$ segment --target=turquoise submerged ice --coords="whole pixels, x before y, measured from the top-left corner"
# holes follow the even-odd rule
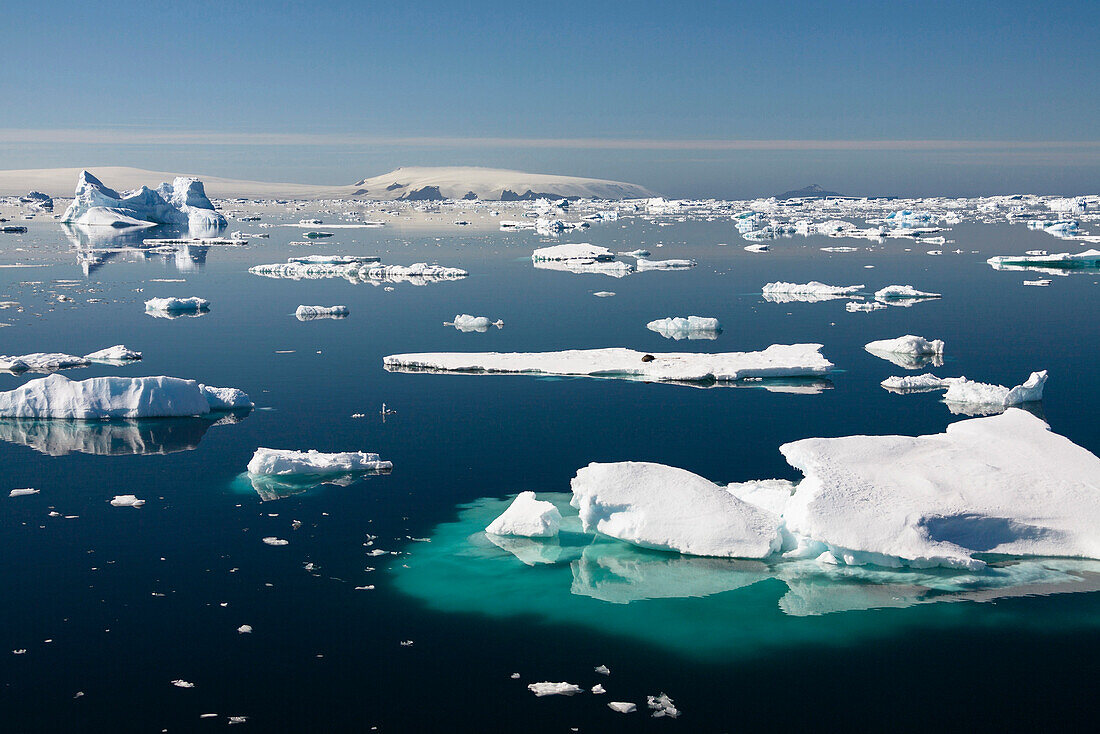
[[[1100,561],[1040,558],[995,562],[977,571],[942,569],[893,569],[870,566],[830,566],[813,561],[752,561],[697,557],[639,548],[601,535],[583,532],[568,493],[540,493],[539,499],[551,501],[564,515],[557,537],[545,539],[488,536],[483,529],[507,508],[511,499],[483,499],[461,506],[456,519],[436,527],[428,542],[410,543],[402,563],[390,567],[395,587],[439,612],[473,614],[590,629],[662,647],[694,659],[725,660],[770,649],[816,643],[839,644],[892,633],[913,626],[967,626],[986,605],[931,604],[935,602],[980,602],[1015,596],[1100,591]],[[1049,625],[1053,620],[1036,621],[1019,612],[1004,610],[999,615],[983,615],[983,624]],[[1077,614],[1054,624],[1095,627],[1099,620]]]

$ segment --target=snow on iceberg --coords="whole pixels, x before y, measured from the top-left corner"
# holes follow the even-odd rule
[[[535,249],[532,254],[532,261],[609,261],[614,259],[615,254],[607,248],[586,243],[568,243]]]
[[[559,530],[562,516],[559,510],[551,502],[537,500],[534,492],[526,491],[520,493],[504,512],[485,528],[486,533],[503,536],[517,536],[533,538],[544,538],[556,536]]]
[[[346,305],[320,306],[299,305],[295,311],[295,315],[298,320],[303,321],[324,318],[343,318],[349,315],[350,311]]]
[[[693,382],[717,381],[722,382],[754,378],[815,376],[825,374],[834,366],[820,352],[821,344],[796,344],[792,345],[773,345],[761,351],[716,353],[668,353],[650,354],[623,348],[614,348],[523,353],[465,353],[457,352],[389,355],[383,358],[384,367],[391,371],[427,371],[481,373],[524,373]]]
[[[186,225],[193,229],[211,230],[223,228],[228,224],[206,195],[202,182],[195,178],[177,177],[172,184],[163,183],[154,190],[145,187],[121,193],[107,187],[88,171],[81,171],[74,199],[62,217],[61,222],[93,226],[127,227],[132,226],[151,226],[159,224]]]
[[[666,338],[678,340],[687,339],[716,339],[722,329],[717,318],[691,316],[687,317],[670,317],[652,321],[647,324],[647,329],[655,332]]]
[[[579,470],[571,482],[573,495],[571,506],[578,508],[584,531],[595,531],[641,547],[676,551],[690,555],[747,558],[764,558],[779,550],[782,544],[779,515],[740,499],[724,488],[683,469],[645,462],[620,462],[609,464],[593,463]]]
[[[783,282],[779,281],[765,284],[762,289],[762,294],[765,300],[773,303],[806,302],[810,303],[852,297],[863,289],[865,285],[839,286],[834,286],[815,281],[803,284]]]
[[[1006,407],[1041,400],[1044,386],[1048,376],[1046,370],[1032,373],[1026,382],[1011,388],[962,379],[950,382],[943,400],[948,403],[960,403]]]
[[[247,466],[248,473],[255,475],[334,474],[338,473],[369,472],[392,469],[392,462],[380,460],[378,453],[354,452],[323,453],[316,450],[302,451],[258,448]]]
[[[928,340],[922,337],[913,335],[906,335],[898,338],[873,341],[865,345],[865,350],[875,356],[893,363],[906,369],[919,369],[931,364],[935,366],[943,365],[942,355],[944,350],[944,342],[940,340]]]
[[[210,301],[197,297],[166,297],[164,298],[155,298],[145,301],[145,311],[150,312],[158,312],[173,313],[209,311]]]
[[[944,566],[978,569],[985,565],[979,554],[1100,558],[1100,458],[1051,431],[1046,423],[1025,411],[1010,408],[1002,415],[964,420],[948,426],[945,433],[925,436],[858,436],[806,439],[783,445],[780,450],[790,463],[805,474],[785,514],[788,530],[822,544],[838,561],[850,565],[870,564],[917,567]]]
[[[86,366],[89,362],[88,358],[61,353],[33,353],[19,356],[5,355],[0,355],[0,370],[5,370],[17,373],[28,371],[49,371]]]
[[[165,376],[132,378],[116,377],[101,377],[76,382],[58,374],[54,374],[47,377],[30,381],[15,389],[0,393],[0,417],[33,418],[60,418],[86,420],[104,420],[126,418],[154,418],[200,416],[215,410],[253,407],[246,394],[233,388],[210,388],[195,381]]]
[[[955,382],[967,379],[965,377],[953,378],[940,378],[930,373],[926,374],[905,376],[893,376],[881,381],[881,386],[891,391],[904,392],[922,392],[941,389],[946,389]]]

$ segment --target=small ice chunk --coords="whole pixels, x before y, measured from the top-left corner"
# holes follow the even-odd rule
[[[846,303],[845,307],[848,312],[869,312],[877,310],[885,309],[887,305],[876,302],[853,302],[855,301]]]
[[[610,675],[610,669],[605,665],[601,665],[595,666],[594,671],[602,675],[606,676]]]
[[[570,243],[535,249],[532,254],[532,261],[606,261],[613,260],[615,256],[613,252],[607,248],[586,243]]]
[[[181,679],[171,680],[171,684],[176,687],[183,688],[194,688],[195,684],[191,682]]]
[[[745,250],[752,253],[763,253],[769,251],[770,247],[768,244],[752,244],[742,248]]]
[[[295,312],[295,317],[302,321],[320,318],[331,317],[344,317],[350,314],[349,308],[345,305],[323,306],[299,305]]]
[[[84,359],[91,362],[107,362],[107,363],[142,360],[142,353],[128,348],[124,345],[120,344],[85,355]]]
[[[537,500],[534,492],[524,491],[519,494],[506,510],[486,527],[485,531],[494,535],[532,537],[555,537],[558,533],[561,521],[561,512],[550,502]]]
[[[593,694],[597,695],[601,695],[606,693],[606,689],[604,688],[602,684],[595,684],[590,690]]]
[[[110,502],[111,505],[117,507],[132,507],[137,508],[142,506],[145,504],[145,500],[139,499],[134,495],[131,494],[115,496]]]
[[[527,685],[528,689],[538,697],[550,695],[564,695],[571,696],[578,693],[582,693],[583,689],[579,686],[568,682],[538,682]]]
[[[874,294],[875,299],[879,301],[887,301],[911,299],[918,299],[941,298],[942,294],[919,291],[910,285],[891,285],[878,290]]]
[[[251,625],[243,624],[236,629],[239,634],[247,634],[252,633],[253,629]]]
[[[465,332],[486,332],[490,326],[495,326],[501,329],[504,325],[503,320],[492,321],[486,316],[477,317],[467,314],[459,314],[454,317],[451,323],[457,330]]]
[[[647,696],[647,705],[653,712],[652,717],[664,717],[675,718],[679,716],[680,712],[675,706],[671,698],[666,694],[662,692],[659,696]]]
[[[775,303],[802,302],[810,303],[850,297],[864,289],[865,285],[835,286],[815,281],[803,284],[778,281],[765,284],[762,289],[762,294],[765,300]]]
[[[612,701],[607,704],[610,709],[619,713],[631,713],[636,712],[637,708],[636,704],[631,702],[624,702]]]
[[[246,393],[236,388],[221,388],[199,384],[199,388],[208,403],[211,410],[236,410],[253,408],[254,404]]]
[[[616,296],[616,292],[605,291],[598,291],[593,293],[593,296],[603,298]]]
[[[33,495],[39,493],[40,490],[33,488],[18,488],[16,489],[12,489],[9,493],[9,497],[13,497]]]
[[[288,540],[283,539],[273,536],[263,537],[262,542],[272,546],[284,546],[289,544]]]
[[[930,354],[942,354],[944,350],[944,342],[940,340],[928,340],[920,336],[906,335],[898,338],[873,341],[865,345],[865,349],[872,353],[879,352],[899,354],[923,355]]]
[[[670,317],[649,322],[646,328],[665,337],[677,340],[688,339],[715,339],[722,330],[718,319],[710,317],[689,316],[685,317]]]

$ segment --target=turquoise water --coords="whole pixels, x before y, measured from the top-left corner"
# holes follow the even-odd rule
[[[0,323],[0,354],[59,351],[82,354],[121,342],[146,354],[137,365],[66,370],[67,377],[166,374],[248,391],[258,408],[226,419],[111,423],[0,421],[0,551],[2,684],[0,695],[9,731],[185,731],[223,728],[238,714],[255,730],[509,731],[728,730],[780,726],[882,729],[1070,727],[1092,719],[1100,605],[1093,563],[1054,561],[1000,562],[986,573],[910,572],[684,558],[569,531],[554,543],[493,545],[480,530],[522,489],[563,500],[575,471],[593,461],[644,460],[676,465],[720,483],[768,477],[798,479],[777,446],[807,436],[939,432],[956,419],[935,393],[896,396],[877,383],[904,370],[863,351],[864,342],[912,333],[947,341],[946,364],[935,373],[1014,385],[1038,368],[1051,374],[1040,413],[1058,433],[1097,453],[1100,430],[1089,396],[1100,379],[1100,332],[1091,327],[1099,274],[1074,273],[1045,288],[1022,287],[1027,274],[992,271],[985,257],[1060,247],[1052,237],[1020,226],[959,224],[948,234],[965,253],[930,256],[899,239],[856,253],[823,253],[818,247],[868,244],[819,237],[778,240],[767,255],[748,254],[727,222],[682,222],[666,228],[630,218],[562,238],[698,260],[695,270],[612,277],[534,270],[529,251],[551,241],[526,233],[464,232],[456,228],[348,230],[310,247],[290,246],[299,230],[276,228],[244,247],[195,248],[169,256],[142,251],[133,240],[69,235],[53,222],[34,220],[27,235],[0,237],[0,266],[0,283]],[[812,389],[704,389],[639,381],[387,372],[381,357],[411,351],[535,350],[619,346],[648,351],[732,351],[803,341],[820,342],[837,369]],[[428,260],[469,270],[467,279],[423,286],[277,280],[248,275],[248,266],[313,253],[375,254],[396,265]],[[256,486],[241,472],[258,447],[375,451],[395,465],[389,474]],[[905,284],[945,294],[940,300],[865,314],[847,314],[842,302],[767,304],[759,294],[763,282],[815,280],[836,284]],[[644,329],[650,319],[691,315],[719,317],[725,329],[715,341],[671,341]],[[153,319],[143,313],[142,300],[168,295],[207,297],[212,310],[198,318]],[[638,702],[663,690],[684,713],[677,721],[608,711],[608,699]],[[535,698],[525,685],[543,680],[605,685],[608,695]],[[465,334],[443,325],[459,312],[504,319],[504,329]],[[299,322],[291,315],[298,304],[349,305],[348,319]],[[111,507],[110,497],[132,493],[147,501],[140,509]],[[0,373],[0,391],[35,378]],[[39,488],[37,495],[7,498],[10,488]]]

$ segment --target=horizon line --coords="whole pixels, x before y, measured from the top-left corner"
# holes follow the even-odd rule
[[[345,145],[403,147],[539,148],[627,150],[789,151],[919,151],[952,150],[1053,150],[1079,148],[1100,148],[1100,141],[919,139],[767,139],[601,138],[597,137],[559,138],[429,136],[382,136],[341,133],[257,133],[202,131],[164,131],[111,128],[103,129],[40,129],[0,128],[0,144],[68,144],[278,146],[330,146]]]

